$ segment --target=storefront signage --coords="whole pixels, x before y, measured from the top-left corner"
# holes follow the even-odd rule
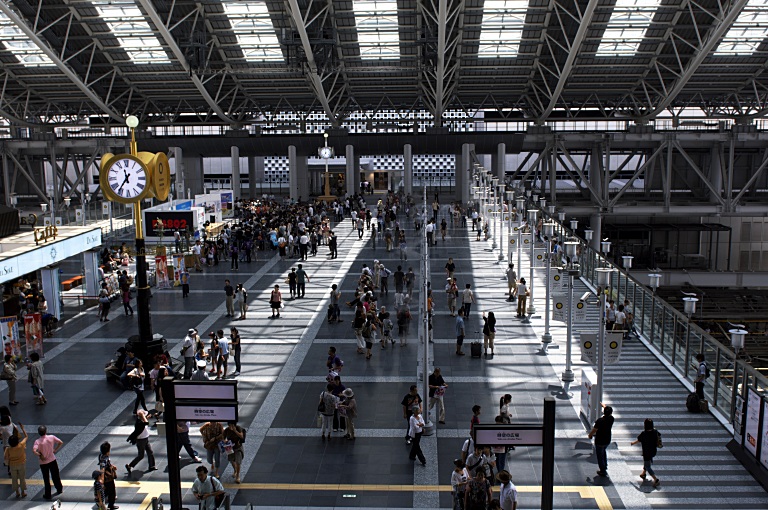
[[[175,407],[176,419],[179,421],[218,421],[223,422],[238,421],[238,406],[236,401],[229,402],[223,401],[213,403],[209,402],[190,403],[186,402],[182,403],[176,403]]]
[[[161,228],[164,236],[172,237],[174,231],[184,232],[187,228],[191,232],[194,230],[193,211],[153,211],[149,212],[145,211],[145,237],[159,237]]]
[[[474,440],[476,445],[481,446],[543,446],[543,426],[533,424],[495,425],[482,425],[476,424],[473,428]]]
[[[47,226],[43,228],[36,228],[33,233],[34,237],[35,244],[37,245],[41,242],[46,243],[46,242],[55,240],[58,233],[58,228],[55,226]]]

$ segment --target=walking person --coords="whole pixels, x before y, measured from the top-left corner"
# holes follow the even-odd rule
[[[661,435],[654,427],[654,421],[649,418],[644,420],[644,429],[642,433],[638,435],[637,440],[631,442],[631,445],[641,444],[642,448],[643,464],[643,470],[639,476],[645,483],[647,474],[651,476],[653,480],[653,487],[657,487],[660,483],[659,479],[656,475],[652,467],[653,460],[657,454],[658,449],[661,444]]]
[[[406,298],[406,302],[400,306],[396,316],[397,320],[399,337],[400,341],[400,346],[402,347],[406,346],[409,329],[411,319],[411,315]]]
[[[487,359],[488,356],[488,349],[490,345],[491,357],[494,357],[494,343],[496,328],[496,320],[494,312],[492,311],[487,314],[483,311],[482,316],[484,324],[483,328],[484,348],[484,354]]]
[[[236,327],[231,327],[230,340],[230,348],[233,353],[235,365],[235,372],[231,375],[235,376],[239,376],[241,369],[241,338],[238,331]]]
[[[452,317],[456,317],[456,304],[459,291],[458,290],[457,283],[455,278],[449,277],[447,280],[448,282],[445,287],[445,290],[447,298],[447,306]]]
[[[136,446],[137,450],[137,455],[130,463],[125,465],[127,473],[130,477],[133,468],[147,455],[149,466],[147,471],[151,472],[157,470],[154,454],[152,447],[149,440],[150,432],[148,425],[148,412],[144,410],[138,410],[136,415],[137,417],[134,426],[134,430],[129,436],[127,441]]]
[[[9,405],[13,406],[19,404],[16,400],[16,383],[17,379],[16,370],[17,367],[12,355],[8,354],[4,358],[4,363],[2,371],[0,374],[0,380],[4,380],[8,385],[8,389]]]
[[[195,365],[195,353],[196,355],[195,343],[196,329],[190,328],[187,335],[185,337],[181,349],[181,353],[184,359],[184,379],[188,380],[191,378]]]
[[[236,288],[235,295],[235,309],[239,312],[239,316],[236,320],[246,320],[247,304],[247,292],[244,288],[243,284],[239,283]]]
[[[506,271],[507,282],[508,286],[508,296],[507,301],[513,301],[514,299],[515,290],[517,286],[517,276],[516,272],[514,268],[514,263],[510,262]]]
[[[137,358],[135,361],[135,367],[129,374],[129,380],[132,388],[136,395],[136,400],[134,406],[133,415],[137,414],[139,404],[145,412],[148,412],[144,395],[144,381],[146,376],[141,359]]]
[[[124,307],[125,316],[133,316],[134,312],[132,306],[130,305],[131,297],[130,286],[127,282],[121,286],[121,297],[122,303]]]
[[[306,283],[310,282],[310,278],[304,270],[302,264],[298,264],[298,268],[296,272],[297,278],[297,298],[304,298],[305,296]]]
[[[235,312],[234,309],[234,297],[235,289],[231,284],[229,279],[226,279],[224,289],[226,301],[226,310],[227,312],[226,317],[233,317]]]
[[[224,438],[224,429],[220,422],[209,421],[203,424],[200,428],[200,432],[206,454],[206,459],[210,466],[210,470],[213,476],[218,476],[218,472],[221,462],[221,452],[219,444]]]
[[[341,293],[338,289],[338,285],[334,283],[331,287],[328,320],[329,323],[339,322],[343,322],[340,316],[340,311],[339,302]]]
[[[410,445],[412,440],[410,433],[410,419],[413,413],[414,406],[415,407],[420,409],[422,404],[422,399],[418,393],[418,389],[417,385],[411,385],[408,393],[402,398],[401,404],[403,407],[403,416],[406,421],[406,444]]]
[[[31,363],[28,364],[28,380],[31,384],[34,396],[35,403],[39,405],[43,405],[47,403],[44,391],[44,385],[45,381],[44,374],[43,365],[37,352],[33,352],[30,356]]]
[[[22,436],[15,434],[11,435],[8,439],[8,445],[4,452],[4,464],[8,467],[10,475],[12,487],[15,493],[16,498],[23,498],[27,497],[26,490],[26,449],[28,436],[22,423],[18,423]]]
[[[62,448],[64,444],[57,436],[47,434],[47,427],[41,424],[38,428],[39,437],[34,443],[32,452],[38,457],[44,483],[44,499],[48,500],[52,499],[51,488],[51,481],[56,489],[56,491],[53,495],[57,496],[63,492],[63,486],[61,480],[56,457],[56,453]]]
[[[106,441],[100,445],[100,452],[98,458],[99,469],[103,475],[103,482],[106,495],[106,501],[109,510],[115,510],[119,508],[115,503],[116,499],[116,490],[115,481],[117,474],[117,467],[112,464],[110,458],[111,448],[111,444]]]
[[[196,478],[192,486],[192,491],[198,501],[201,510],[216,510],[218,507],[216,503],[217,498],[225,493],[224,487],[214,474],[209,477],[208,470],[205,466],[198,466],[196,469]]]
[[[451,475],[451,482],[453,501],[453,510],[463,510],[464,506],[465,494],[467,484],[469,480],[469,474],[466,468],[464,461],[460,459],[454,459],[454,469]]]
[[[94,481],[93,489],[94,495],[94,499],[96,510],[107,510],[107,502],[106,490],[104,484],[104,473],[100,470],[94,470],[92,473],[92,478]]]
[[[231,452],[227,448],[227,458],[233,468],[233,473],[232,477],[235,483],[241,483],[240,474],[241,465],[244,457],[243,444],[245,440],[246,432],[242,427],[238,426],[236,422],[230,420],[227,427],[224,431],[224,438],[231,443]]]
[[[279,285],[275,285],[270,295],[270,307],[272,311],[271,318],[280,318],[280,310],[282,307],[282,297],[281,293],[279,289]]]
[[[335,260],[338,256],[338,242],[337,237],[333,231],[329,231],[330,238],[329,236],[328,244],[330,252],[330,258]]]
[[[469,480],[465,494],[465,510],[485,510],[492,497],[491,485],[485,477],[484,469],[477,469],[473,478]]]
[[[446,389],[448,386],[441,374],[440,368],[436,367],[433,372],[429,377],[428,381],[429,389],[429,410],[431,411],[436,403],[438,407],[439,419],[439,424],[445,424],[445,408],[443,399]]]
[[[467,283],[463,292],[462,293],[462,305],[464,309],[464,316],[468,321],[472,303],[476,302],[474,294],[471,289],[471,284]]]
[[[611,406],[604,406],[602,417],[597,419],[592,429],[588,435],[589,439],[595,438],[595,453],[598,465],[597,475],[604,477],[608,477],[607,468],[607,458],[606,451],[611,442],[611,431],[614,421],[612,414],[613,410]]]
[[[185,266],[180,273],[180,278],[182,286],[182,298],[187,298],[189,295],[189,287],[190,275],[188,270]]]
[[[181,452],[182,448],[184,448],[188,455],[194,462],[199,463],[203,461],[195,454],[195,452],[192,447],[191,442],[189,437],[190,423],[189,421],[177,421],[176,424],[177,446],[177,454]]]
[[[516,487],[512,482],[510,473],[501,467],[495,478],[500,482],[499,493],[499,502],[502,510],[517,510],[517,505],[518,493]]]
[[[456,344],[456,354],[460,356],[466,355],[465,354],[462,349],[462,347],[465,336],[464,309],[460,308],[458,314],[455,324]]]
[[[287,282],[289,286],[289,293],[290,299],[295,299],[296,295],[297,276],[296,272],[296,268],[291,268],[291,272],[289,274],[287,278]]]
[[[421,415],[420,405],[415,405],[411,407],[412,413],[409,419],[409,436],[411,439],[411,447],[409,455],[409,460],[416,460],[417,456],[423,466],[426,466],[426,460],[420,446],[420,442],[425,424]]]
[[[526,314],[526,306],[527,298],[529,294],[527,287],[525,278],[521,278],[518,285],[516,287],[514,292],[517,297],[517,318],[524,318]]]

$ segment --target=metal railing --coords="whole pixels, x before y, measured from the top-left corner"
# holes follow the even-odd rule
[[[704,392],[711,409],[718,410],[732,428],[735,420],[737,396],[747,399],[747,388],[752,388],[762,395],[768,393],[768,379],[746,361],[737,357],[731,348],[721,343],[695,324],[690,322],[687,316],[662,300],[625,270],[607,259],[555,218],[543,211],[545,217],[559,224],[566,233],[580,243],[581,251],[579,261],[583,281],[594,288],[598,288],[596,268],[607,267],[614,269],[616,277],[611,279],[611,288],[606,291],[619,304],[627,299],[635,316],[634,323],[635,329],[660,356],[667,361],[680,377],[692,384],[697,375],[698,363],[695,356],[699,353],[704,354],[711,373],[710,377],[705,379]]]

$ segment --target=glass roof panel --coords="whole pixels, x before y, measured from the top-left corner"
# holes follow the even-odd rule
[[[249,62],[265,62],[284,61],[284,56],[267,7],[265,1],[240,1],[222,0],[222,7],[227,15],[245,60]]]
[[[749,0],[747,4],[715,50],[713,55],[718,56],[749,55],[753,54],[761,43],[768,37],[768,0]]]
[[[133,0],[92,0],[92,4],[117,39],[122,49],[126,52],[133,63],[140,64],[170,64],[167,54],[152,28]]]
[[[0,12],[0,39],[4,45],[19,61],[23,65],[29,67],[49,66],[54,64],[40,49],[37,45],[36,45],[7,17]]]
[[[655,14],[660,4],[660,0],[617,0],[595,56],[632,56],[636,53]]]
[[[529,3],[528,0],[485,0],[484,9],[478,53],[478,57],[493,58],[508,58],[517,56],[522,35]]]
[[[359,47],[362,59],[400,59],[400,45],[398,23],[397,0],[354,0],[352,4],[355,17]]]

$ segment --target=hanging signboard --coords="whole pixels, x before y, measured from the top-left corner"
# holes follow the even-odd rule
[[[482,446],[543,446],[543,429],[542,425],[528,424],[500,425],[483,425],[477,424],[473,427],[474,441],[475,445]]]
[[[560,292],[562,289],[561,283],[564,277],[556,270],[552,270],[550,273],[551,292]]]
[[[558,293],[553,295],[553,315],[551,319],[562,322],[566,322],[568,315],[568,308],[567,304],[568,296],[567,294]],[[586,304],[580,300],[574,299],[573,322],[582,322],[586,321]]]
[[[745,422],[744,447],[754,456],[757,457],[757,448],[759,433],[759,424],[761,405],[761,398],[759,394],[751,388],[748,388],[747,405],[747,410]]]
[[[229,402],[223,401],[209,402],[200,401],[202,402],[192,402],[176,403],[175,410],[177,421],[182,421],[203,422],[207,421],[234,422],[238,421],[238,405],[236,401]]]
[[[185,260],[183,254],[172,254],[172,261],[174,269],[174,286],[181,285],[181,276],[185,269]]]
[[[610,365],[618,363],[620,359],[623,334],[622,332],[612,333],[614,332],[606,332],[605,337],[606,342],[604,356],[605,365]],[[597,365],[597,349],[598,335],[595,333],[580,333],[580,342],[582,353],[582,360],[593,365]]]
[[[37,352],[43,359],[43,342],[42,319],[42,313],[32,313],[24,316],[24,325],[26,341],[26,356],[29,358],[32,353]]]
[[[587,423],[591,425],[597,419],[599,404],[597,401],[597,375],[591,368],[586,367],[582,369],[582,377],[580,413],[585,416]]]

